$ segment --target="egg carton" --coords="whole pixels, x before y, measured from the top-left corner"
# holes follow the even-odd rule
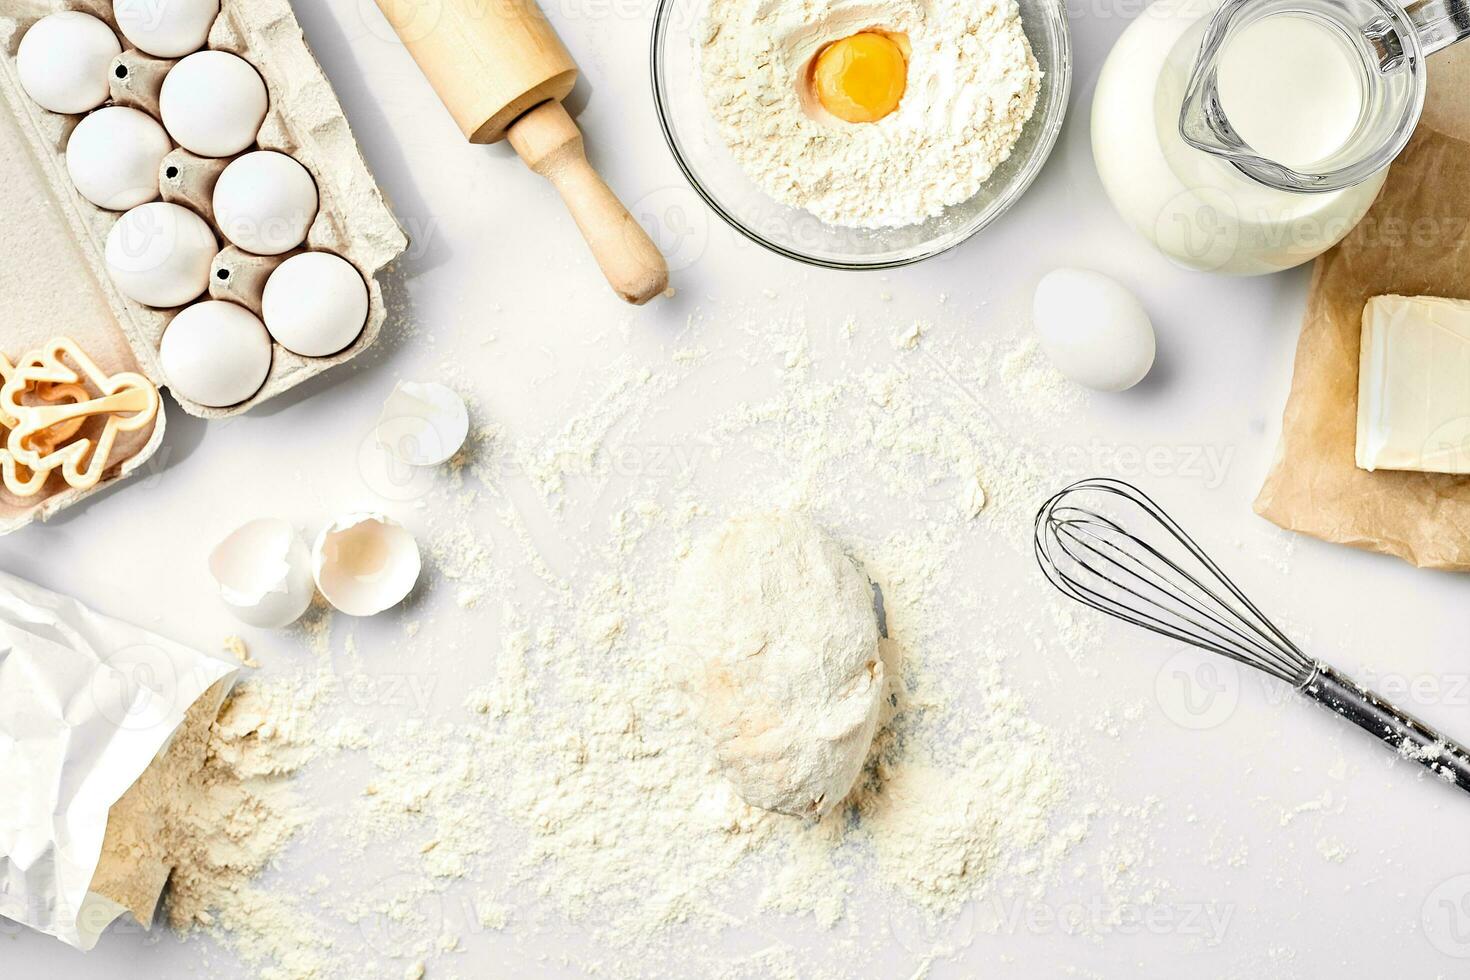
[[[56,335],[71,335],[107,372],[138,371],[163,388],[168,386],[157,353],[165,329],[178,310],[154,310],[125,298],[112,284],[103,258],[106,238],[119,213],[98,208],[75,192],[66,169],[65,149],[70,133],[83,116],[50,114],[31,101],[18,82],[15,59],[21,37],[37,19],[64,8],[94,15],[112,27],[124,49],[110,78],[112,103],[133,106],[157,117],[159,87],[173,60],[153,58],[130,46],[117,27],[110,0],[0,0],[0,97],[9,118],[0,119],[0,177],[8,186],[0,189],[0,323],[0,351],[14,358]],[[377,339],[387,315],[377,275],[409,245],[363,158],[333,90],[303,36],[288,0],[222,0],[205,47],[237,54],[253,65],[266,83],[270,107],[253,149],[277,150],[294,158],[309,171],[318,186],[319,210],[302,249],[274,257],[253,256],[232,247],[215,229],[222,248],[212,268],[207,298],[231,300],[259,313],[264,281],[279,262],[304,249],[330,251],[348,260],[362,275],[369,291],[369,311],[363,331],[349,347],[329,357],[304,357],[274,344],[272,367],[263,385],[249,400],[224,408],[207,407],[172,393],[185,412],[208,420],[240,414],[359,354]],[[60,489],[31,499],[11,498],[0,487],[0,535],[52,515],[93,492],[138,470],[160,447],[165,419],[161,411],[153,429],[118,445],[104,480],[91,490]],[[214,180],[228,160],[206,160],[177,149],[165,160],[161,199],[190,206],[213,224],[209,202]]]

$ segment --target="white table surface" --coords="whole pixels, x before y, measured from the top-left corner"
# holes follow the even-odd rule
[[[1307,279],[1305,270],[1247,281],[1180,272],[1131,235],[1108,206],[1091,165],[1086,121],[1094,80],[1108,48],[1139,5],[1127,0],[1072,5],[1076,72],[1067,124],[1052,159],[1022,203],[975,240],[934,261],[891,273],[854,275],[808,269],[751,247],[702,208],[681,180],[656,126],[646,69],[652,0],[558,0],[548,12],[585,70],[580,118],[596,163],[624,198],[682,205],[691,234],[676,251],[678,297],[632,312],[610,297],[550,189],[525,172],[507,148],[466,146],[370,0],[321,0],[296,4],[308,38],[336,87],[369,162],[415,242],[397,277],[418,328],[406,339],[385,338],[373,353],[258,414],[211,426],[172,411],[167,443],[149,474],[48,525],[0,541],[0,566],[210,651],[238,628],[212,598],[202,566],[205,548],[247,517],[276,513],[314,530],[327,515],[366,505],[418,520],[411,509],[377,499],[354,465],[357,449],[395,377],[429,377],[448,360],[462,364],[484,411],[511,434],[545,432],[586,399],[585,378],[623,351],[658,367],[690,314],[717,319],[732,309],[900,322],[935,314],[938,295],[977,338],[1016,330],[992,312],[1021,305],[1038,276],[1059,264],[1099,268],[1134,286],[1155,317],[1161,352],[1154,378],[1133,394],[1091,400],[1065,432],[1074,445],[1200,447],[1227,461],[1220,480],[1194,471],[1134,476],[1168,500],[1226,555],[1260,603],[1288,618],[1310,649],[1361,676],[1416,683],[1398,699],[1427,720],[1470,739],[1467,580],[1289,535],[1255,517],[1250,506],[1274,452]],[[1117,739],[1098,733],[1071,746],[1108,778],[1119,801],[1160,801],[1152,871],[1172,884],[1170,915],[1209,905],[1229,916],[1215,944],[1182,926],[1082,938],[1047,926],[942,937],[958,951],[933,963],[932,976],[1464,976],[1470,957],[1470,800],[1427,780],[1321,712],[1297,707],[1253,677],[1226,667],[1209,676],[1190,655],[1142,641],[1089,681],[1062,671],[1055,693],[1031,689],[1043,719],[1080,702],[1144,705],[1141,718]],[[250,975],[201,936],[184,942],[118,925],[88,956],[14,927],[0,928],[0,976],[87,978]],[[549,930],[529,939],[513,930],[473,938],[452,963],[457,976],[583,973],[555,959],[559,948],[585,949],[586,935],[551,915]],[[448,589],[429,595],[428,627],[496,646],[489,621],[458,616]],[[877,962],[846,964],[854,974],[908,977],[924,958],[914,942],[894,940]],[[1177,692],[1217,678],[1225,687],[1201,730]],[[392,615],[354,627],[363,650],[402,634]],[[313,804],[332,804],[310,769],[297,782]],[[290,850],[276,874],[287,888],[305,861]],[[1205,865],[1202,852],[1239,850],[1244,860]],[[797,941],[822,944],[822,933],[792,924]],[[1324,839],[1346,849],[1340,863],[1318,853]],[[271,638],[247,632],[255,649],[272,652]],[[987,574],[988,555],[973,555],[975,575]]]

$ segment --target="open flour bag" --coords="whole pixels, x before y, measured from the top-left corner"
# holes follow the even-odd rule
[[[182,772],[196,771],[203,761],[207,733],[238,672],[238,667],[87,609],[76,601],[0,572],[0,826],[0,915],[47,933],[83,950],[92,948],[107,925],[126,911],[147,927],[171,869],[166,855],[153,853],[160,792]]]

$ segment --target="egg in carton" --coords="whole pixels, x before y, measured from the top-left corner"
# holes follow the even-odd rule
[[[348,261],[367,287],[367,310],[361,331],[344,348],[309,357],[272,342],[268,370],[258,389],[234,405],[205,405],[174,389],[174,397],[187,413],[210,419],[241,413],[360,353],[377,339],[387,315],[377,275],[406,249],[407,241],[363,159],[335,94],[303,37],[288,0],[223,0],[203,47],[239,56],[256,69],[265,84],[269,106],[253,143],[242,152],[275,151],[299,162],[314,181],[318,206],[302,243],[278,255],[251,254],[231,244],[215,224],[212,199],[216,182],[233,158],[209,158],[175,147],[160,165],[160,199],[189,208],[209,222],[220,248],[210,265],[208,294],[180,307],[159,310],[127,298],[107,273],[106,240],[121,212],[97,207],[80,195],[67,170],[66,147],[84,114],[49,113],[29,98],[18,80],[16,57],[22,36],[39,19],[62,9],[86,13],[104,22],[117,37],[122,51],[108,68],[109,104],[132,107],[158,119],[162,82],[179,59],[154,57],[132,46],[119,28],[110,0],[8,0],[0,14],[0,97],[0,213],[9,229],[0,235],[0,353],[15,358],[61,334],[69,335],[107,372],[136,372],[165,387],[170,386],[159,351],[168,325],[195,301],[222,300],[261,316],[265,284],[279,264],[305,252],[334,254]],[[161,410],[152,426],[119,439],[101,484],[83,489],[51,484],[38,497],[19,499],[0,486],[0,534],[45,518],[141,468],[160,446],[165,421]]]

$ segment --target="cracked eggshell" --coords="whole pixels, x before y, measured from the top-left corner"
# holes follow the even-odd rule
[[[313,574],[319,591],[335,609],[352,616],[375,615],[401,602],[413,589],[421,570],[420,554],[414,538],[402,525],[378,513],[355,513],[338,518],[317,536],[312,553]]]
[[[384,404],[376,432],[376,443],[401,462],[416,466],[434,466],[445,462],[457,453],[467,438],[469,427],[468,413],[464,402],[453,390],[442,384],[400,381]]]
[[[307,610],[315,593],[309,550],[294,527],[284,520],[266,518],[249,522],[234,531],[215,547],[208,558],[209,569],[218,586],[221,599],[236,618],[251,626],[274,629],[285,627],[297,621]]]

